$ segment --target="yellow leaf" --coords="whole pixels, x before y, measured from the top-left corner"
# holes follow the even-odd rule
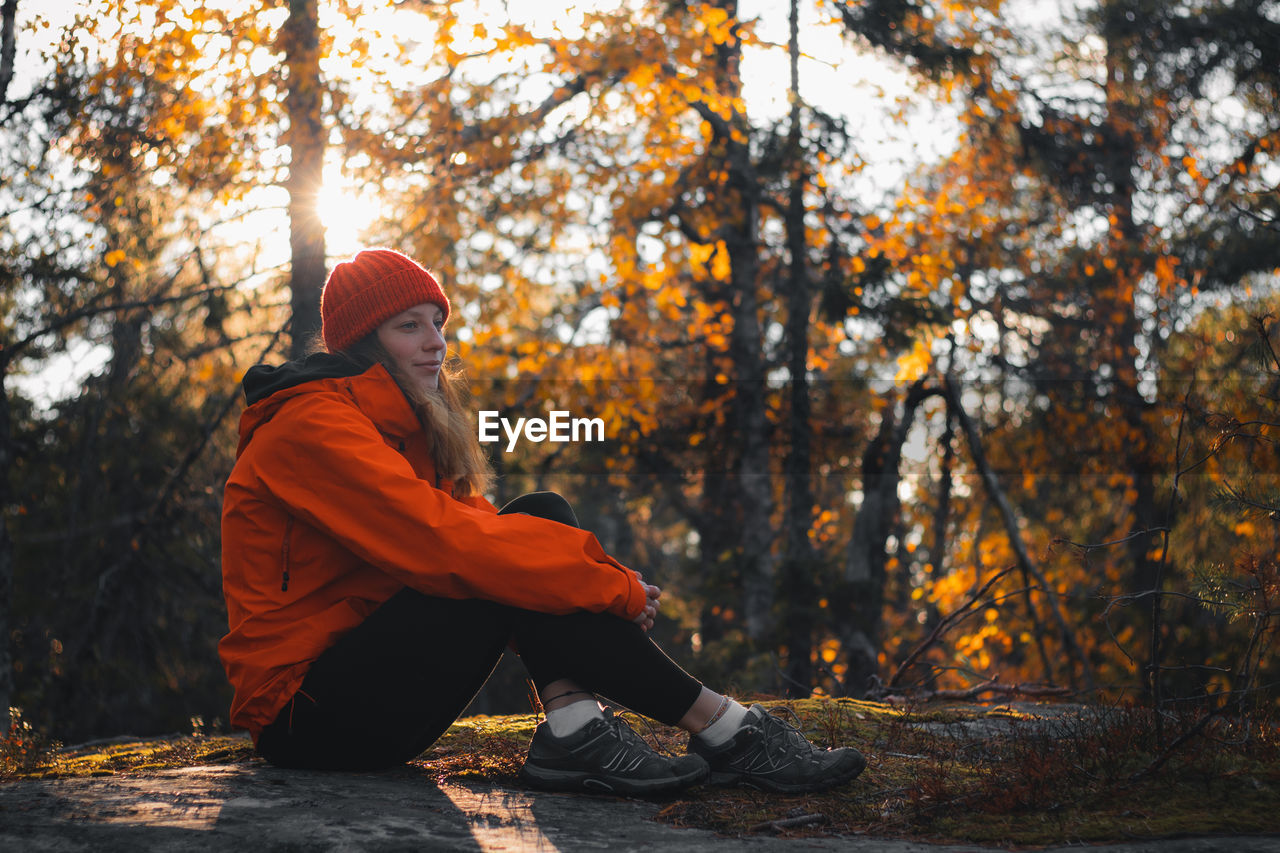
[[[917,339],[913,345],[911,352],[899,357],[897,361],[897,371],[895,379],[901,382],[914,382],[926,373],[932,363],[932,354],[927,344]]]
[[[719,281],[728,281],[731,274],[731,265],[727,248],[723,242],[717,244],[717,250],[712,259],[711,271],[713,278]]]

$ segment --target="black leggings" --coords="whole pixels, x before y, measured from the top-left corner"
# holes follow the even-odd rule
[[[315,660],[299,690],[257,740],[258,752],[274,765],[299,768],[365,770],[404,764],[428,748],[457,718],[488,678],[509,642],[513,641],[537,689],[565,678],[626,707],[667,724],[674,724],[691,708],[702,686],[666,656],[637,625],[614,615],[576,612],[558,617],[478,599],[457,600],[434,597],[406,588],[392,597]],[[578,526],[572,508],[558,493],[542,492],[519,497],[501,509],[503,513],[527,513]]]

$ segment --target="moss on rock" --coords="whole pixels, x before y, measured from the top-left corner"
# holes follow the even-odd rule
[[[744,789],[696,788],[669,802],[657,815],[664,822],[736,835],[776,831],[794,835],[857,834],[942,841],[1028,845],[1218,833],[1280,833],[1280,734],[1272,722],[1219,720],[1167,755],[1155,742],[1151,714],[1145,710],[1053,705],[937,705],[905,707],[862,701],[812,699],[765,704],[792,719],[820,746],[851,744],[866,752],[869,766],[857,781],[823,793],[787,797]],[[48,751],[22,768],[7,767],[3,779],[93,776],[259,761],[245,735],[119,741]],[[513,785],[538,716],[529,714],[462,718],[402,772],[439,781],[476,780]],[[683,753],[685,733],[630,716],[632,726],[661,751]],[[1168,739],[1194,724],[1188,720],[1165,719]]]

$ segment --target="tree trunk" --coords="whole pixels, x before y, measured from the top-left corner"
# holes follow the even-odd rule
[[[744,626],[751,643],[759,649],[773,629],[774,579],[770,426],[767,415],[766,369],[759,314],[759,228],[761,184],[753,163],[744,116],[734,113],[728,120],[703,104],[693,105],[715,130],[715,155],[722,157],[726,179],[719,186],[724,191],[719,201],[723,224],[717,231],[725,244],[730,264],[730,311],[733,321],[728,352],[734,366],[734,392],[731,403],[731,420],[740,438],[733,471],[737,492],[727,506],[737,508],[736,570],[734,574],[740,584]],[[741,43],[736,36],[717,46],[716,65],[720,93],[735,103],[741,98]],[[737,0],[719,0],[730,21],[737,21]]]
[[[16,52],[16,20],[17,0],[5,0],[0,8],[0,104],[7,103],[8,88],[13,78]]]
[[[321,326],[319,306],[326,273],[324,232],[316,204],[322,186],[325,145],[323,114],[323,90],[320,77],[320,44],[316,0],[289,0],[289,17],[281,29],[288,75],[288,90],[285,101],[289,124],[285,139],[290,149],[290,166],[288,178],[291,264],[290,287],[291,292],[290,355],[294,359],[304,356]]]
[[[1108,290],[1103,290],[1099,313],[1124,318],[1115,328],[1109,359],[1115,379],[1114,396],[1131,439],[1126,441],[1123,463],[1133,482],[1132,525],[1125,543],[1131,565],[1131,585],[1147,615],[1149,638],[1148,658],[1143,675],[1144,685],[1157,708],[1163,702],[1161,674],[1164,564],[1152,557],[1153,535],[1141,535],[1161,525],[1156,499],[1155,473],[1159,463],[1153,456],[1154,439],[1145,417],[1150,406],[1141,394],[1139,374],[1141,326],[1136,305],[1146,262],[1142,255],[1144,233],[1134,216],[1135,174],[1142,168],[1138,161],[1141,122],[1132,101],[1133,76],[1129,56],[1134,36],[1123,12],[1127,4],[1107,3],[1103,33],[1107,45],[1105,93],[1106,101],[1104,170],[1113,189],[1106,199],[1106,213],[1112,224],[1111,251],[1117,261]]]
[[[734,319],[730,350],[736,369],[736,392],[733,399],[734,419],[741,437],[741,454],[738,460],[739,505],[741,509],[739,555],[745,625],[748,636],[755,643],[763,642],[772,630],[773,585],[774,571],[770,445],[765,378],[758,313],[757,283],[758,263],[754,224],[759,211],[753,199],[744,214],[751,224],[738,233],[729,245],[735,291],[731,309]]]
[[[12,438],[11,414],[6,382],[10,362],[7,356],[0,360],[0,726],[7,735],[9,725],[8,710],[12,705],[14,697],[13,664],[11,647],[14,564],[13,544],[8,527],[8,512],[11,499],[10,471],[14,461]]]
[[[787,456],[784,463],[786,496],[785,551],[781,568],[787,651],[786,691],[789,696],[808,696],[813,686],[812,630],[817,614],[814,576],[819,562],[809,534],[813,526],[813,497],[810,477],[811,455],[811,411],[807,356],[811,298],[811,288],[806,266],[807,250],[804,197],[807,182],[801,145],[801,115],[799,93],[798,0],[791,0],[789,49],[791,68],[791,107],[788,150],[792,171],[785,225],[789,257],[786,339],[790,379]]]
[[[862,458],[862,503],[857,514],[847,554],[843,581],[835,598],[835,605],[841,618],[841,645],[847,664],[844,688],[846,695],[863,697],[879,673],[879,653],[888,541],[894,530],[900,507],[898,492],[901,452],[919,405],[937,390],[925,388],[923,379],[913,384],[906,393],[901,418],[895,417],[894,406],[887,407],[876,436],[869,445]]]

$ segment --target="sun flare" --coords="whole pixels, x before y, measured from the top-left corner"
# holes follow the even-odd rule
[[[317,211],[325,231],[326,254],[339,257],[351,255],[367,244],[370,233],[382,217],[382,207],[377,195],[354,186],[339,173],[331,173],[326,169],[325,181],[317,200]]]

